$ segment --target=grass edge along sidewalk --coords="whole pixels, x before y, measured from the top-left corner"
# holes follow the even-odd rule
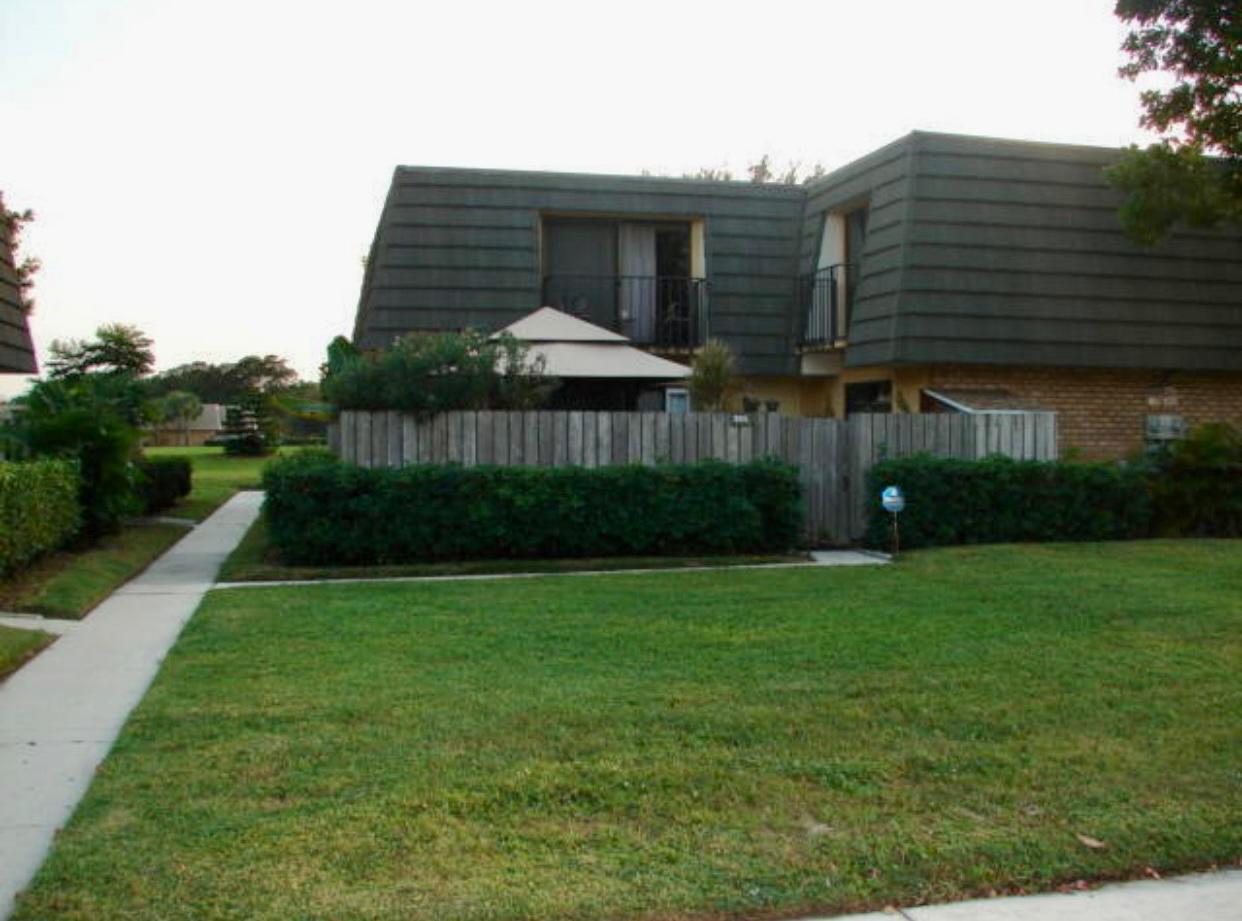
[[[176,905],[209,905],[223,918],[643,918],[792,917],[1050,888],[1079,879],[1121,879],[1228,864],[1242,854],[1242,799],[1236,796],[1242,643],[1242,544],[1226,541],[1158,541],[1117,544],[992,546],[921,551],[890,567],[685,573],[676,580],[629,576],[621,593],[590,579],[257,588],[212,592],[182,637],[18,911],[17,919],[160,918]]]
[[[227,505],[128,585],[114,593],[85,620],[0,685],[0,790],[0,889],[0,918],[6,915],[13,898],[35,873],[120,731],[130,710],[141,700],[167,652],[213,582],[219,564],[257,512],[257,497],[242,496]]]

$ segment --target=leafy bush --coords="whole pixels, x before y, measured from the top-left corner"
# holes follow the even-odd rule
[[[36,383],[27,394],[14,401],[16,411],[2,434],[20,445],[23,452],[35,457],[61,457],[79,462],[83,533],[89,538],[117,530],[123,517],[141,510],[136,490],[136,471],[132,461],[141,434],[134,422],[141,403],[133,380],[123,375],[91,374]]]
[[[192,491],[192,465],[188,459],[176,457],[161,458],[142,458],[137,462],[138,474],[138,489],[146,514],[152,514],[169,508]]]
[[[1242,537],[1242,433],[1226,424],[1216,423],[1199,427],[1186,438],[1173,444],[1167,452],[1151,460],[1149,474],[1154,504],[1157,533],[1168,535],[1234,537]]]
[[[400,410],[425,416],[444,411],[482,409],[531,409],[543,404],[554,384],[544,377],[542,360],[530,360],[527,346],[506,333],[494,339],[473,329],[461,332],[408,335],[377,355],[368,356],[358,352],[341,336],[331,344],[322,389],[323,397],[343,410]]]
[[[910,548],[941,545],[1041,541],[1094,541],[1144,537],[1149,533],[1152,510],[1146,479],[1140,469],[1120,465],[1015,460],[999,456],[974,461],[923,455],[877,462],[868,473],[868,544],[884,548],[890,541],[891,518],[878,503],[881,490],[889,484],[899,485],[906,496],[906,506],[899,519],[902,546]]]
[[[39,556],[63,546],[76,534],[81,523],[81,511],[78,501],[80,482],[77,464],[71,461],[59,460],[37,460],[25,462],[0,462],[0,576],[5,576]]]
[[[783,551],[797,542],[800,520],[799,485],[794,467],[767,461],[740,466],[714,462],[680,466],[580,468],[418,466],[395,469],[369,469],[341,463],[321,451],[277,460],[264,470],[265,509],[272,541],[285,563],[358,565],[468,558],[562,557]]]

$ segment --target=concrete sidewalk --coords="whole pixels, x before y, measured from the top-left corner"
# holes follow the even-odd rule
[[[811,551],[808,559],[786,562],[729,565],[672,566],[602,570],[513,572],[426,576],[378,576],[231,582],[219,582],[215,587],[219,589],[235,589],[312,586],[330,584],[348,584],[501,581],[555,578],[677,574],[722,571],[739,571],[825,567],[888,565],[892,560],[887,554],[853,550],[830,550],[826,551]]]
[[[1242,869],[1164,879],[1110,884],[1094,890],[1065,894],[1059,893],[977,900],[942,905],[897,909],[891,911],[835,917],[832,921],[1242,921]],[[804,919],[808,921],[828,921],[824,919]]]
[[[256,518],[262,501],[261,492],[240,492],[161,557],[148,570],[118,590],[78,624],[0,686],[0,866],[0,919],[9,916],[15,895],[27,885],[48,852],[57,829],[66,823],[131,711],[146,692],[165,655],[215,579],[219,567]]]

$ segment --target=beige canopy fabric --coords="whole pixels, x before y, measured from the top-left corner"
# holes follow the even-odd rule
[[[508,333],[525,342],[607,342],[624,344],[629,341],[626,337],[553,308],[546,306],[538,309],[500,331]]]
[[[542,357],[545,363],[545,373],[553,377],[568,379],[609,379],[671,381],[690,377],[690,367],[655,356],[629,345],[626,337],[549,307],[543,307],[496,333],[509,333],[529,345],[531,358]]]

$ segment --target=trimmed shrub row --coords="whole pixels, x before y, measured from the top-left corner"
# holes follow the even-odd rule
[[[0,576],[7,575],[41,555],[61,547],[76,535],[82,522],[79,502],[80,476],[76,462],[61,460],[37,460],[25,462],[0,462]]]
[[[1203,426],[1156,457],[1149,459],[1156,534],[1166,536],[1213,537],[1242,537],[1242,432],[1225,424],[1216,423]]]
[[[879,461],[868,472],[869,517],[867,539],[870,546],[887,547],[891,539],[891,517],[879,506],[879,494],[886,485],[899,484],[907,499],[899,520],[902,548],[943,545],[1015,542],[1116,540],[1148,536],[1152,520],[1152,503],[1146,478],[1140,469],[1118,465],[1014,460],[999,456],[974,461],[925,455]]]
[[[152,514],[169,508],[192,490],[192,465],[188,459],[175,457],[149,458],[137,460],[137,492],[145,513]]]
[[[265,468],[266,512],[271,540],[283,561],[290,564],[386,564],[438,559],[692,554],[784,551],[797,542],[801,517],[800,489],[794,467],[769,461],[740,465],[711,462],[689,465],[576,468],[417,466],[395,469],[370,469],[342,463],[323,453],[309,453],[278,460]]]

